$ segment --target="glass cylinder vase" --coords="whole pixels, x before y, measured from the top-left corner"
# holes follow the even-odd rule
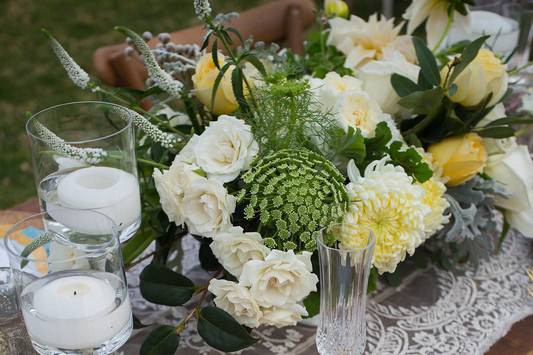
[[[338,245],[338,242],[328,242],[339,240],[338,234],[345,230],[346,224],[333,225],[329,230],[324,230],[317,239],[320,269],[320,311],[316,339],[317,348],[319,353],[325,355],[355,355],[362,354],[365,348],[366,334],[365,314],[366,310],[366,298],[369,274],[371,268],[372,254],[375,243],[375,238],[372,232],[368,232],[368,239],[360,249],[344,249]]]
[[[75,226],[59,230],[48,228],[42,213],[31,216],[14,225],[6,234],[4,241],[9,258],[20,309],[34,349],[39,353],[45,355],[76,354],[111,354],[126,342],[132,332],[132,315],[116,225],[111,219],[95,211],[58,208],[53,213],[62,216],[74,214],[79,218],[91,223],[98,234],[87,234],[77,230]],[[21,235],[32,235],[32,241],[21,237]]]
[[[140,225],[141,217],[140,191],[137,176],[134,130],[131,117],[126,108],[111,103],[87,101],[63,104],[46,109],[32,116],[27,123],[27,132],[31,143],[33,167],[42,212],[60,207],[96,210],[110,217],[119,228],[121,241],[125,241],[135,234]],[[50,213],[45,215],[47,223],[54,224],[59,228],[63,225],[78,223],[78,228],[84,227],[83,232],[91,234],[91,224],[79,225],[84,222],[71,215],[74,219],[65,219]]]

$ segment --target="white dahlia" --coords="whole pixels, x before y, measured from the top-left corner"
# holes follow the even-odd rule
[[[424,222],[431,209],[422,202],[426,192],[420,185],[413,183],[413,179],[406,174],[403,168],[388,164],[386,158],[379,161],[372,162],[366,169],[363,177],[352,171],[349,178],[353,181],[346,186],[352,203],[346,215],[345,220],[350,227],[345,229],[341,238],[342,246],[346,248],[359,248],[366,245],[369,229],[375,234],[376,242],[373,258],[373,264],[381,274],[385,272],[394,272],[398,264],[403,260],[408,252],[411,256],[417,247],[424,242],[427,236]]]

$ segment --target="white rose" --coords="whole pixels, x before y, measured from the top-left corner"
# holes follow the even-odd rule
[[[507,220],[510,225],[521,233],[525,236],[533,239],[533,209],[529,209],[531,210],[526,210],[518,212],[509,210],[505,211],[505,215]]]
[[[241,274],[243,265],[250,260],[264,260],[270,251],[267,247],[263,245],[261,235],[254,232],[244,232],[241,227],[234,227],[226,231],[213,236],[213,241],[210,246],[214,254],[224,268],[234,276],[238,278]]]
[[[212,279],[207,289],[216,296],[214,302],[218,308],[220,308],[231,315],[241,324],[251,328],[256,328],[261,324],[260,320],[263,315],[259,306],[251,296],[249,289],[231,281]]]
[[[391,114],[396,114],[408,111],[397,103],[400,98],[392,86],[391,81],[392,74],[396,73],[405,76],[416,83],[420,67],[407,61],[407,60],[400,52],[396,51],[391,54],[378,61],[374,60],[366,64],[360,69],[359,76],[363,83],[363,89],[370,97],[376,101],[384,112]]]
[[[303,316],[307,316],[308,314],[307,310],[302,305],[295,303],[291,304],[288,304],[281,307],[274,307],[263,309],[263,316],[260,321],[261,324],[273,326],[280,328],[280,327],[293,326],[297,324],[297,322],[301,320]]]
[[[527,146],[521,145],[506,153],[490,156],[484,171],[487,175],[504,185],[505,189],[511,195],[507,198],[499,197],[495,201],[498,206],[511,211],[519,212],[533,209],[533,162],[529,152]]]
[[[248,169],[251,162],[258,152],[258,143],[254,140],[250,126],[246,125],[243,121],[232,116],[222,115],[216,121],[212,122],[200,136],[193,137],[180,154],[182,160],[189,161],[193,159],[196,164],[206,173],[208,178],[217,180],[223,182],[229,182],[233,180],[244,170]]]
[[[362,82],[354,77],[346,75],[341,77],[340,75],[335,72],[331,72],[326,75],[324,79],[312,78],[308,79],[310,84],[311,90],[321,107],[323,112],[328,112],[334,109],[342,95],[346,92],[362,92]]]
[[[162,172],[158,169],[154,170],[153,175],[155,186],[160,197],[160,202],[163,210],[167,215],[170,221],[179,225],[184,223],[185,215],[183,200],[184,194],[186,189],[192,181],[204,179],[193,171],[199,167],[188,164],[180,161],[176,158],[169,169]]]
[[[310,259],[311,253],[307,252],[297,255],[291,250],[286,252],[278,250],[272,250],[264,261],[253,260],[246,263],[243,268],[240,278],[240,283],[251,288],[251,293],[254,299],[263,307],[270,307],[274,306],[279,307],[284,305],[301,301],[311,292],[316,290],[316,286],[318,279],[316,275],[312,273],[312,267]]]
[[[231,215],[235,210],[236,204],[236,200],[234,196],[230,195],[221,183],[217,181],[202,178],[202,179],[193,181],[186,189],[183,198],[183,209],[185,212],[185,221],[191,233],[209,237],[216,233],[223,231],[231,227]]]

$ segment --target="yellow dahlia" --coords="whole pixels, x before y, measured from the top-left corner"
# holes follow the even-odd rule
[[[352,203],[346,215],[345,222],[351,226],[343,230],[340,241],[343,247],[352,248],[364,246],[367,241],[368,230],[372,230],[376,238],[376,243],[373,258],[373,264],[381,274],[385,272],[394,272],[398,264],[403,260],[408,252],[411,256],[417,247],[427,238],[426,229],[424,222],[426,217],[430,212],[430,208],[423,202],[425,192],[423,187],[414,183],[412,178],[408,176],[402,168],[386,163],[386,159],[371,163],[365,170],[364,177],[351,175],[352,182],[346,186]]]

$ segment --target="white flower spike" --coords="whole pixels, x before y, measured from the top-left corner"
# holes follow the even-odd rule
[[[90,81],[90,78],[87,72],[86,72],[81,68],[61,45],[50,33],[43,29],[42,32],[49,38],[51,46],[54,52],[62,65],[66,71],[69,77],[74,84],[82,89],[86,89]]]
[[[194,9],[196,14],[201,21],[203,21],[212,14],[212,9],[208,0],[194,0]]]

